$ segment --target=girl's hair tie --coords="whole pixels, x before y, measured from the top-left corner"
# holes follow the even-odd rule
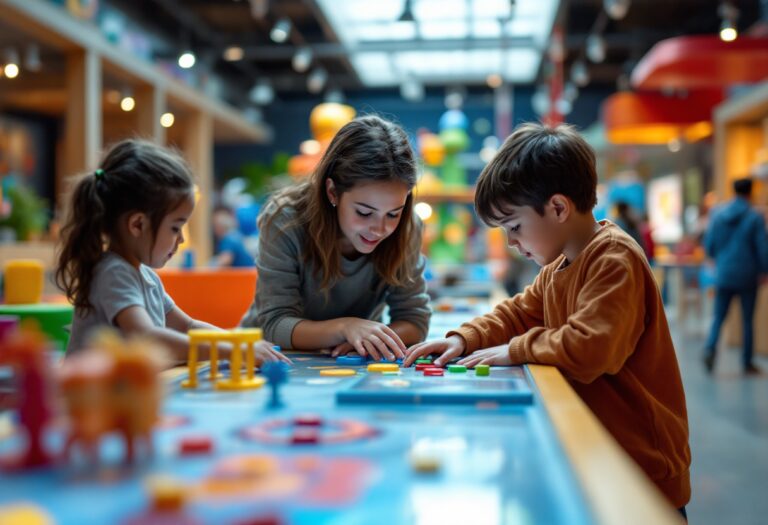
[[[103,169],[99,168],[100,169],[96,169],[94,173],[96,179],[99,180],[103,179],[104,175],[105,174]]]

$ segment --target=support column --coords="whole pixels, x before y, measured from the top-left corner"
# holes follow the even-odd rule
[[[150,140],[159,145],[165,145],[166,139],[166,128],[162,127],[160,123],[161,115],[165,112],[166,102],[165,91],[152,85],[146,85],[138,88],[135,93],[137,117],[137,131],[142,138]]]
[[[93,50],[77,50],[70,53],[67,58],[66,84],[67,94],[67,107],[65,120],[64,153],[64,171],[57,173],[55,188],[57,202],[62,202],[62,194],[69,190],[64,179],[95,168],[98,162],[102,146],[102,70],[100,57]]]
[[[213,123],[209,114],[202,112],[193,112],[185,119],[184,126],[183,152],[192,167],[198,189],[198,198],[195,209],[189,224],[190,242],[196,256],[196,265],[205,267],[212,254],[212,245],[210,221],[211,215],[211,202],[213,186]]]

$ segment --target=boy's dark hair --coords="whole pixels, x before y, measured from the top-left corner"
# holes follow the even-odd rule
[[[61,246],[56,269],[56,282],[77,309],[89,310],[91,306],[89,298],[94,269],[100,260],[107,244],[117,233],[119,219],[127,213],[142,212],[148,216],[152,230],[153,242],[164,217],[186,199],[193,198],[193,183],[190,169],[182,157],[172,151],[146,141],[130,139],[115,144],[108,152],[96,170],[81,177],[75,186],[70,197],[68,215],[61,232]]]
[[[545,205],[552,195],[561,194],[571,199],[579,212],[586,213],[594,207],[597,200],[596,193],[597,179],[594,151],[573,126],[561,125],[550,127],[536,123],[526,123],[517,127],[504,143],[496,155],[483,170],[477,182],[475,194],[475,206],[481,219],[489,225],[498,224],[505,217],[504,206],[530,206],[543,216]]]
[[[751,196],[752,192],[753,182],[751,178],[740,178],[733,181],[733,186],[734,192],[738,195],[742,196],[747,197]]]

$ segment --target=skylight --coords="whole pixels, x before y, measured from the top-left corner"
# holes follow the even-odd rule
[[[403,21],[405,0],[378,0],[374,3],[357,0],[318,0],[319,5],[343,45],[347,48],[351,61],[363,83],[368,86],[397,86],[406,78],[419,80],[425,84],[482,82],[490,74],[501,74],[507,82],[526,83],[534,81],[556,14],[558,0],[516,0],[514,8],[509,0],[411,0],[410,5],[414,21]],[[406,50],[405,43],[412,43]]]

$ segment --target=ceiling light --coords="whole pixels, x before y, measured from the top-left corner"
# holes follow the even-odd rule
[[[249,93],[249,98],[251,102],[260,105],[269,105],[274,99],[274,90],[269,81],[262,79],[256,83]]]
[[[15,48],[7,48],[4,53],[5,57],[5,68],[4,72],[6,77],[11,79],[17,77],[19,73],[19,64],[20,62],[19,55]]]
[[[4,69],[4,73],[7,78],[12,79],[17,77],[19,73],[19,68],[16,64],[10,63],[5,65]]]
[[[739,10],[730,2],[722,2],[718,9],[718,13],[722,20],[720,32],[720,37],[722,41],[729,42],[733,41],[737,38],[738,34],[736,27],[736,21],[739,15]]]
[[[178,59],[178,64],[180,68],[187,69],[191,68],[195,65],[196,59],[195,54],[191,50],[187,50],[180,55]]]
[[[631,3],[631,0],[603,0],[604,8],[609,17],[615,20],[623,19],[626,15]]]
[[[242,60],[244,55],[244,51],[242,47],[238,46],[230,46],[225,49],[223,56],[224,60],[231,62],[234,62]]]
[[[412,78],[408,78],[400,85],[400,93],[403,98],[411,102],[417,102],[423,100],[425,94],[425,90],[423,84]]]
[[[281,43],[285,42],[288,38],[292,27],[291,22],[288,18],[280,18],[275,24],[270,32],[270,37],[273,41],[277,43]]]
[[[500,87],[503,83],[503,78],[498,73],[494,73],[486,76],[486,82],[488,86],[494,89]]]
[[[397,20],[399,22],[414,22],[415,20],[412,9],[412,0],[405,0],[403,10]]]
[[[303,73],[308,70],[312,62],[313,55],[312,50],[308,47],[300,47],[293,56],[292,61],[292,66],[295,71],[299,73]]]
[[[310,93],[316,94],[321,92],[324,87],[328,77],[327,71],[321,67],[317,67],[311,72],[307,78],[307,87]]]
[[[128,112],[132,111],[135,107],[135,99],[131,96],[124,96],[120,102],[120,106],[123,111]]]
[[[586,63],[581,59],[574,61],[572,65],[571,64],[570,76],[573,83],[580,87],[584,87],[588,84],[590,79],[589,74]]]
[[[37,72],[42,69],[42,65],[40,57],[40,50],[38,45],[34,44],[31,44],[26,47],[24,63],[26,69],[33,72]]]
[[[161,126],[166,127],[164,128],[169,128],[173,125],[175,121],[175,117],[173,113],[169,112],[165,112],[161,117],[160,120]]]
[[[605,60],[606,52],[605,40],[599,34],[591,34],[586,41],[586,54],[590,61],[594,63],[600,63]]]

